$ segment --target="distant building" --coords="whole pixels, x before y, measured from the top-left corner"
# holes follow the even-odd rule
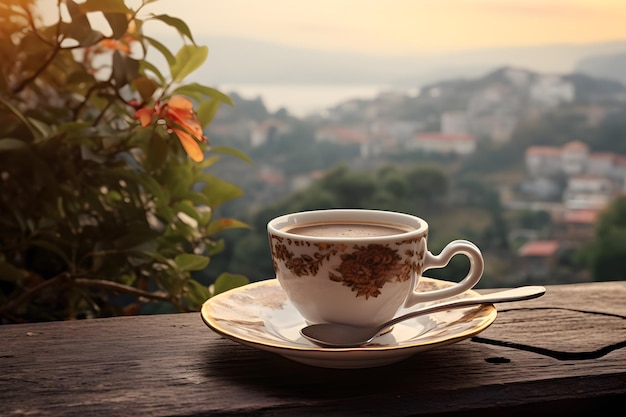
[[[562,215],[555,219],[555,237],[560,241],[565,243],[570,248],[579,248],[587,244],[592,241],[595,235],[595,229],[600,210],[594,209],[583,209],[581,210],[566,210]]]
[[[510,140],[514,131],[523,112],[523,103],[520,98],[520,94],[512,87],[499,82],[486,87],[471,97],[468,103],[467,111],[469,124],[469,128],[468,132],[479,138],[485,138],[495,143],[504,143]],[[524,83],[522,73],[511,76],[521,83]],[[515,74],[514,70],[511,74]]]
[[[564,145],[561,149],[561,168],[564,173],[569,176],[582,174],[586,171],[586,167],[589,156],[589,147],[581,141],[573,141]]]
[[[555,240],[539,240],[529,242],[522,246],[518,251],[518,255],[521,259],[521,274],[529,281],[544,281],[549,275],[555,271],[558,264],[558,260],[559,242]]]
[[[340,125],[338,126],[326,126],[318,129],[315,133],[315,138],[316,142],[326,142],[338,144],[364,144],[368,142],[368,137],[362,130],[344,125]]]
[[[526,168],[531,177],[551,177],[562,173],[561,154],[561,148],[550,146],[532,146],[527,148],[525,158]]]
[[[268,166],[264,166],[259,169],[257,175],[257,179],[263,183],[272,186],[283,185],[286,181],[285,177],[282,171],[273,168]]]
[[[458,111],[452,112],[443,112],[441,116],[441,133],[450,134],[467,134],[469,131],[468,117],[466,112]]]
[[[563,194],[563,202],[566,208],[571,209],[601,209],[607,206],[615,195],[615,188],[612,182],[607,178],[601,176],[587,175],[582,175],[569,178],[566,189]]]
[[[255,125],[252,127],[250,135],[250,142],[253,147],[258,147],[277,139],[277,138],[290,132],[291,128],[287,123],[277,120],[271,119]]]
[[[476,149],[476,140],[472,135],[466,134],[459,134],[432,132],[423,132],[416,135],[413,141],[406,142],[406,146],[408,150],[416,150],[428,153],[468,155],[474,153]]]
[[[362,157],[366,157],[380,152],[380,148],[376,142],[370,139],[369,135],[364,132],[360,129],[343,125],[339,125],[335,126],[326,126],[318,129],[315,133],[315,138],[316,142],[326,142],[347,145],[359,145],[359,152]]]
[[[589,175],[607,178],[620,185],[624,185],[626,178],[626,156],[608,152],[590,152],[589,147],[580,141],[572,141],[562,147],[548,146],[533,146],[526,148],[525,161],[527,171],[531,177],[539,178],[545,177]]]
[[[485,115],[477,115],[472,118],[470,133],[471,132],[479,137],[484,137],[494,143],[505,143],[510,141],[518,123],[518,120],[516,116],[500,112],[492,112]]]
[[[539,77],[533,84],[530,89],[530,95],[532,100],[546,107],[554,107],[562,103],[568,103],[573,101],[575,97],[575,88],[573,84],[568,82],[557,76],[544,75]]]

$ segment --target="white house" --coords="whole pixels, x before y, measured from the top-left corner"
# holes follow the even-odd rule
[[[614,197],[614,187],[611,181],[605,177],[590,175],[581,175],[569,178],[566,190],[563,195],[563,202],[566,208],[571,209],[601,209],[607,206]]]
[[[459,134],[432,132],[423,132],[417,134],[413,141],[406,142],[407,150],[417,150],[429,153],[448,154],[452,153],[460,155],[469,155],[476,151],[476,140],[472,135],[466,134]]]
[[[531,87],[530,91],[530,95],[533,100],[538,103],[548,107],[552,107],[561,103],[565,103],[573,101],[575,97],[575,89],[573,84],[563,80],[561,77],[545,75],[538,78]]]
[[[563,146],[561,150],[561,157],[562,169],[565,174],[570,176],[584,173],[586,170],[590,152],[588,146],[582,142],[578,141],[572,141]]]
[[[533,177],[552,177],[562,172],[561,152],[561,148],[550,146],[532,146],[526,149],[525,159],[526,167],[529,174]]]
[[[591,152],[586,144],[579,141],[572,141],[562,147],[544,146],[532,146],[527,148],[525,156],[526,169],[531,177],[552,177],[562,174],[568,177],[582,175],[588,175],[607,178],[621,185],[626,185],[626,156],[608,152]]]

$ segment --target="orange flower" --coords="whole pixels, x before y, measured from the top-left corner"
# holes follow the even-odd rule
[[[187,98],[180,96],[173,96],[169,101],[163,105],[159,102],[155,103],[154,108],[148,108],[144,107],[137,110],[133,117],[139,120],[142,126],[145,127],[151,124],[155,115],[160,119],[165,120],[167,128],[176,134],[183,147],[187,153],[194,161],[199,162],[204,159],[204,154],[198,142],[207,143],[207,138],[203,135],[202,127],[193,110],[193,103]]]
[[[125,37],[125,39],[120,41],[113,39],[102,39],[97,45],[105,49],[116,50],[120,51],[126,55],[130,54],[129,38]],[[134,40],[131,37],[130,40]]]

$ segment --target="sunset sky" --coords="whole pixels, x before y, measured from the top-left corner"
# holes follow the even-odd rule
[[[149,9],[179,17],[188,23],[193,33],[249,38],[318,49],[394,54],[443,52],[499,46],[524,46],[554,43],[586,43],[626,39],[626,0],[314,0],[159,0]]]
[[[201,44],[209,46],[210,56],[203,68],[195,73],[203,82],[220,83],[234,89],[248,98],[262,96],[270,108],[286,107],[302,113],[323,107],[349,97],[375,94],[392,80],[413,77],[418,84],[438,77],[467,76],[467,67],[476,75],[505,64],[545,72],[566,73],[572,71],[579,60],[587,55],[619,53],[626,38],[626,0],[157,0],[145,8],[144,13],[166,14],[183,19]],[[175,31],[158,21],[145,24],[144,33],[161,40],[176,39]],[[367,56],[376,58],[366,64],[328,59],[335,52],[345,52],[341,57]],[[55,19],[57,0],[37,0],[45,17]],[[522,52],[514,56],[516,47],[532,47],[557,44],[540,55]],[[585,49],[584,54],[573,46],[622,40],[607,49]],[[262,46],[254,50],[233,48],[229,38],[245,39],[246,48]],[[344,89],[319,87],[328,82],[329,74],[338,75],[331,82],[347,84]],[[412,58],[413,68],[406,63],[385,65],[394,58]],[[310,58],[306,51],[312,49],[321,54],[311,58],[314,67],[302,64]],[[262,41],[283,45],[277,49],[246,40]],[[126,0],[127,4],[134,8],[143,0]],[[355,77],[367,70],[374,78]],[[302,48],[300,53],[283,46]],[[348,84],[358,84],[355,91]],[[298,90],[292,84],[302,85]]]

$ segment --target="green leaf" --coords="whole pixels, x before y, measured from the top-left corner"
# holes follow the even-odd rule
[[[178,268],[183,271],[198,271],[204,269],[209,263],[210,259],[204,256],[192,254],[181,254],[176,256],[174,261]]]
[[[173,55],[167,47],[160,42],[153,38],[146,36],[143,38],[147,41],[156,49],[163,55],[167,62],[170,67],[175,64],[176,60],[175,56]]]
[[[120,88],[128,84],[132,80],[136,79],[139,75],[140,63],[139,61],[122,54],[118,51],[114,51],[113,56],[113,67],[112,65],[113,77],[117,87]]]
[[[199,94],[203,96],[207,96],[229,105],[235,108],[235,104],[230,97],[217,89],[206,86],[196,83],[191,83],[177,87],[174,91],[174,94],[178,94],[196,97],[200,100]]]
[[[17,150],[26,148],[27,144],[23,141],[18,139],[10,138],[2,138],[4,139],[0,139],[0,152]]]
[[[41,139],[41,133],[37,127],[35,127],[27,117],[11,103],[0,96],[0,103],[8,108],[29,130],[35,139]]]
[[[52,129],[50,125],[46,123],[40,121],[31,117],[27,118],[35,130],[36,129],[39,134],[38,137],[45,137],[49,136],[52,132]]]
[[[114,79],[116,87],[120,88],[124,86],[128,83],[127,73],[125,63],[125,59],[119,51],[114,51],[113,55],[112,68],[112,78]]]
[[[185,299],[190,306],[195,309],[198,310],[202,304],[211,296],[209,289],[195,280],[189,280],[187,283],[187,291],[184,295]]]
[[[77,3],[72,0],[66,0],[66,5],[72,21],[76,22],[85,23],[90,28],[89,22],[86,16],[86,12],[83,11]]]
[[[203,188],[202,193],[207,197],[210,207],[215,208],[227,202],[240,197],[243,195],[243,191],[237,186],[221,179],[210,175],[206,175],[203,177],[209,179],[206,186]]]
[[[251,158],[241,151],[238,150],[233,148],[222,146],[220,147],[211,148],[212,153],[213,152],[227,154],[241,159],[251,164],[253,164],[253,162]]]
[[[152,64],[147,61],[143,60],[144,61],[140,61],[140,71],[142,74],[146,74],[148,72],[152,72],[159,80],[161,84],[165,84],[166,80],[164,76],[161,72],[156,66]]]
[[[78,5],[83,13],[92,12],[117,13],[125,14],[132,12],[125,4],[124,0],[87,0],[82,3]]]
[[[208,47],[204,46],[188,45],[183,45],[176,55],[176,61],[174,65],[170,66],[170,69],[173,82],[179,82],[201,66],[205,61],[208,55]]]
[[[127,32],[128,26],[128,21],[125,13],[109,12],[105,12],[104,15],[110,26],[112,30],[113,34],[113,38],[120,39]]]
[[[174,205],[173,210],[175,210],[177,213],[180,212],[184,213],[190,217],[197,221],[200,219],[200,215],[195,208],[193,204],[189,201],[181,201]]]
[[[10,282],[17,283],[23,278],[24,274],[21,270],[15,267],[11,264],[7,262],[0,262],[0,281]]]
[[[193,42],[194,42],[193,37],[189,28],[187,24],[182,20],[178,18],[169,16],[169,15],[162,14],[160,15],[152,15],[152,18],[159,20],[168,25],[175,28],[181,35],[185,36]]]
[[[207,168],[212,166],[218,162],[222,159],[222,156],[218,155],[207,155],[204,160],[198,165],[204,170]]]
[[[199,104],[196,113],[197,113],[197,117],[203,127],[207,125],[213,120],[219,109],[220,103],[218,100],[212,99],[211,100],[203,101]]]
[[[241,286],[248,285],[249,281],[245,276],[237,274],[225,273],[221,273],[218,277],[215,282],[214,286],[213,295],[219,294]]]
[[[157,134],[153,134],[150,140],[147,150],[147,166],[149,170],[156,170],[161,168],[165,162],[168,154],[169,148],[168,144],[163,137]]]
[[[155,91],[159,88],[159,84],[158,84],[153,80],[145,76],[140,76],[132,80],[132,85],[134,89],[138,91],[143,101],[150,102]]]
[[[143,224],[130,224],[125,233],[125,234],[113,241],[114,247],[121,250],[131,249],[150,241],[158,237],[159,233],[148,228]]]
[[[68,23],[64,22],[60,26],[62,33],[68,37],[76,40],[82,46],[87,46],[95,44],[105,37],[98,31],[92,30],[90,22],[86,15],[86,11],[84,11],[82,7],[72,0],[67,0],[66,2],[67,8],[71,18],[71,22]]]
[[[251,228],[248,224],[238,220],[230,218],[223,218],[211,223],[207,228],[206,233],[210,236],[219,232],[226,230],[237,228]]]

